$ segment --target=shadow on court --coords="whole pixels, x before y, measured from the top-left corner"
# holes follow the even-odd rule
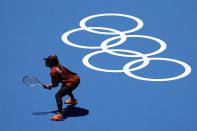
[[[75,107],[74,103],[73,105],[69,105],[65,108],[62,110],[62,114],[63,113],[65,119],[67,119],[69,117],[76,117],[85,116],[89,114],[89,110],[83,108],[77,107]],[[56,109],[55,111],[45,112],[37,112],[31,113],[34,115],[44,115],[52,113],[57,113],[58,112]]]

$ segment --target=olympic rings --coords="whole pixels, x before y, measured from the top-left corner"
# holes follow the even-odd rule
[[[184,62],[178,60],[167,58],[163,58],[153,57],[149,58],[149,56],[153,56],[158,54],[162,52],[166,49],[167,46],[165,42],[158,38],[152,37],[153,36],[139,35],[130,35],[127,33],[131,33],[136,31],[142,28],[143,26],[143,21],[136,17],[124,14],[107,13],[105,14],[98,14],[86,17],[80,21],[80,28],[73,29],[64,33],[62,37],[63,42],[71,46],[79,48],[88,49],[99,49],[101,50],[90,53],[85,56],[84,57],[82,61],[84,65],[91,69],[104,72],[109,72],[116,73],[123,72],[130,77],[140,80],[149,81],[167,81],[176,80],[185,77],[191,73],[191,67],[187,64]],[[183,66],[185,70],[183,73],[177,76],[169,78],[158,79],[148,78],[137,76],[133,73],[133,72],[141,69],[147,66],[151,60],[158,60],[174,62]],[[136,21],[137,22],[137,26],[135,28],[127,30],[122,32],[115,29],[108,28],[104,27],[88,27],[86,26],[86,22],[94,18],[98,17],[102,17],[104,16],[116,16],[125,17]],[[121,69],[117,70],[107,69],[100,68],[92,65],[89,61],[90,58],[101,53],[106,53],[117,56],[124,57],[140,57],[140,59],[135,60],[128,63]],[[138,38],[142,38],[149,39],[155,41],[160,44],[160,48],[157,50],[153,52],[145,54],[136,51],[121,49],[110,49],[111,47],[115,47],[124,43],[127,39],[128,38],[134,38],[132,37]],[[84,46],[70,42],[68,38],[70,34],[84,30],[93,33],[107,35],[119,35],[107,39],[102,42],[100,46]],[[144,62],[142,64],[136,67],[132,68],[130,67],[133,65],[140,62]],[[120,39],[118,42],[108,45],[111,41],[116,40],[116,39]],[[132,53],[128,55],[119,53],[119,52]],[[96,30],[104,30],[109,31],[111,32],[106,32],[98,31]]]

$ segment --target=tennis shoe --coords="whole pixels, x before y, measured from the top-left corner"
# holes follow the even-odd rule
[[[59,113],[54,116],[49,119],[52,120],[59,121],[64,120],[63,114],[61,113]]]
[[[64,103],[67,104],[77,104],[77,100],[76,99],[72,100],[73,99],[67,99],[69,100],[65,100]]]

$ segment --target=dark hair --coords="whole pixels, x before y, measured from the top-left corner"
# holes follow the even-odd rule
[[[59,64],[58,57],[54,54],[52,55],[51,55],[46,58],[44,58],[45,61],[50,63],[52,67],[53,66],[57,66]]]

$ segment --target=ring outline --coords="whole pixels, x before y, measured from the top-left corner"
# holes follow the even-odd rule
[[[166,47],[167,49],[167,44],[163,41],[161,39],[150,36],[142,35],[126,35],[127,39],[129,37],[145,38],[150,39],[154,41],[155,41],[160,44],[160,48],[154,52],[146,54],[143,55],[150,56],[155,55],[160,53],[164,51],[165,51]],[[127,57],[139,57],[135,55],[127,55],[114,52],[110,50],[108,50],[107,46],[108,48],[107,44],[112,41],[118,39],[116,38],[120,38],[120,36],[115,36],[117,37],[112,37],[108,39],[107,39],[101,43],[101,46],[103,50],[110,54],[118,56]]]
[[[131,74],[129,67],[136,63],[141,62],[141,59],[135,60],[130,62],[126,64],[123,68],[125,74],[131,77],[139,80],[150,81],[167,81],[176,80],[184,77],[190,74],[191,72],[191,67],[186,63],[175,59],[167,58],[162,58],[156,57],[154,58],[147,58],[150,60],[160,60],[174,62],[181,65],[185,68],[185,71],[181,74],[177,76],[168,78],[156,79],[147,78],[138,76],[133,74],[132,72]]]
[[[125,34],[134,32],[140,30],[143,26],[144,25],[142,20],[136,17],[129,15],[124,14],[112,13],[106,13],[104,14],[98,14],[89,16],[81,20],[79,25],[80,25],[81,28],[86,29],[90,32],[98,34],[114,35],[115,33],[106,32],[102,32],[89,29],[87,29],[86,23],[87,21],[97,17],[106,16],[120,16],[129,18],[136,21],[137,22],[137,26],[135,28],[125,31],[122,32],[125,33]]]
[[[80,28],[75,28],[77,29],[73,29],[64,33],[62,36],[62,40],[64,43],[74,47],[86,49],[102,49],[102,47],[100,46],[84,46],[73,43],[68,40],[68,36],[73,33],[79,31],[84,30],[88,31],[86,29]],[[120,41],[114,44],[109,45],[108,47],[112,47],[117,46],[125,42],[127,38],[125,34],[117,30],[109,28],[103,27],[86,27],[92,29],[97,29],[108,30],[113,31],[120,35],[120,39],[121,37]]]
[[[98,51],[97,51],[90,53],[85,56],[84,57],[82,61],[84,65],[91,69],[98,70],[96,71],[109,72],[117,73],[120,72],[124,72],[124,70],[112,70],[99,68],[95,66],[93,66],[93,65],[89,63],[89,60],[91,57],[101,53],[107,53],[106,51],[100,50]],[[116,51],[126,52],[129,53],[127,52],[131,53],[135,53],[139,55],[139,56],[141,55],[143,61],[144,59],[144,62],[140,65],[134,68],[128,70],[133,71],[138,70],[143,68],[149,64],[149,58],[145,55],[142,54],[142,53],[134,51],[129,50],[117,49],[111,49],[109,50]]]

